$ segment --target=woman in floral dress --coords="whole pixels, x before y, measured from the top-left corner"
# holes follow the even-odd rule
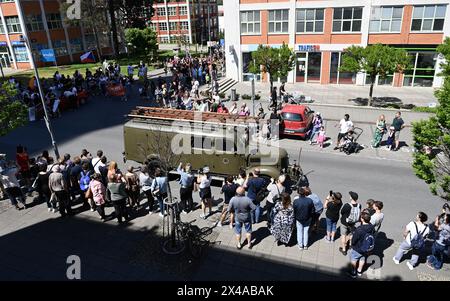
[[[288,193],[281,193],[281,202],[277,202],[274,207],[275,216],[273,224],[270,230],[276,241],[277,241],[278,245],[285,244],[287,245],[290,239],[292,233],[294,222],[294,212],[290,196]]]

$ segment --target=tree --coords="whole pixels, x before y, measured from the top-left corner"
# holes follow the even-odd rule
[[[102,56],[102,51],[100,43],[99,33],[110,31],[108,21],[105,13],[106,5],[105,0],[88,0],[86,1],[81,1],[81,18],[83,27],[89,31],[93,33],[96,45],[96,50],[99,57]],[[64,2],[60,1],[60,9],[62,18],[65,23],[75,26],[80,26],[80,20],[76,19],[72,19],[67,17],[67,13],[68,9],[71,5],[71,3]]]
[[[127,43],[132,46],[132,52],[138,55],[146,55],[149,61],[157,56],[157,51],[158,49],[156,33],[152,29],[148,28],[142,29],[134,28],[126,29],[125,34],[125,39]]]
[[[444,83],[442,87],[434,93],[437,98],[439,103],[436,111],[436,115],[431,117],[427,120],[423,120],[413,123],[413,134],[414,144],[417,151],[414,154],[413,168],[417,176],[428,184],[433,194],[437,195],[445,201],[450,201],[450,39],[446,38],[443,44],[436,49],[444,56],[445,62],[441,64],[443,70],[441,74],[444,78]]]
[[[357,46],[352,46],[346,49],[342,57],[342,63],[339,69],[342,72],[364,72],[369,76],[370,82],[369,98],[368,105],[371,106],[373,99],[373,89],[377,75],[382,78],[386,78],[387,75],[397,72],[402,72],[410,66],[411,60],[406,51],[402,49],[395,48],[380,44],[376,44],[365,47]]]
[[[271,92],[273,88],[273,81],[279,78],[287,77],[288,73],[294,68],[295,59],[295,55],[293,51],[284,43],[281,47],[277,48],[273,48],[269,46],[259,45],[257,50],[254,52],[252,52],[252,61],[250,65],[250,72],[257,74],[261,71],[269,73],[270,89]]]
[[[18,91],[13,84],[7,83],[6,82],[1,86],[0,93],[0,136],[3,136],[18,127],[26,124],[28,119],[28,111],[27,107],[23,103],[16,99]]]

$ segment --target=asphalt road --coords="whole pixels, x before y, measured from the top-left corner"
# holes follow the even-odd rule
[[[304,147],[301,162],[304,171],[315,170],[309,176],[312,189],[322,197],[326,196],[330,190],[341,192],[347,201],[349,190],[357,192],[363,202],[370,198],[383,201],[385,206],[385,219],[382,230],[386,232],[388,237],[400,241],[403,226],[411,220],[419,210],[426,212],[432,218],[439,213],[442,203],[430,193],[426,184],[415,177],[409,162],[411,154],[407,153],[397,155],[393,161],[386,155],[382,157],[368,149],[366,153],[348,156],[330,150],[318,151],[303,141],[293,140],[282,140],[281,145],[287,149],[291,158],[297,158],[299,147]],[[83,148],[87,148],[94,155],[97,149],[102,149],[109,160],[117,160],[121,166],[123,146],[122,124],[126,121],[124,115],[137,105],[148,105],[148,102],[133,100],[124,103],[119,98],[111,99],[100,98],[92,101],[75,112],[67,112],[59,119],[52,120],[55,134],[61,153],[79,154]],[[16,144],[22,144],[28,147],[30,155],[37,155],[44,149],[51,150],[51,144],[43,121],[39,121],[14,131],[8,135],[0,138],[0,151],[5,152],[10,156],[14,155]]]

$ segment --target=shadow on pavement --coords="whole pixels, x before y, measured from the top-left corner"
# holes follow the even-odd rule
[[[194,259],[186,252],[176,255],[166,255],[161,249],[161,223],[148,229],[135,227],[130,222],[118,227],[114,221],[103,223],[85,217],[74,216],[62,218],[52,218],[0,237],[0,280],[66,280],[66,272],[70,264],[66,263],[68,256],[75,255],[81,259],[81,280],[121,280],[130,281],[134,280],[149,281],[172,280],[287,280],[350,280],[346,274],[346,268],[338,271],[316,265],[300,264],[299,260],[292,260],[247,250],[238,250],[222,245],[217,241],[205,251],[201,259]]]

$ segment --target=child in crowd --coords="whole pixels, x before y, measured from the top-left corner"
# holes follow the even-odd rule
[[[320,148],[323,148],[325,139],[326,139],[326,135],[325,131],[324,126],[321,126],[320,130],[318,134],[317,141],[319,145]]]
[[[389,150],[393,149],[395,140],[395,129],[392,125],[389,129],[388,136],[386,143],[386,148]]]

